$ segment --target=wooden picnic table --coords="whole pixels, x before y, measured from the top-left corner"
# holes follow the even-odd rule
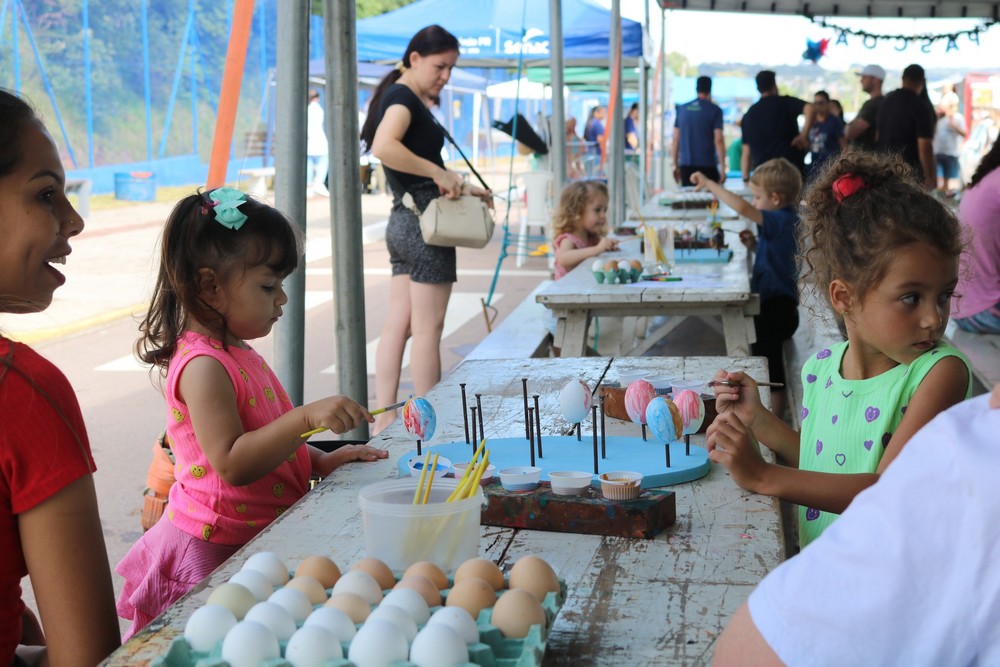
[[[519,557],[534,554],[547,560],[567,586],[567,597],[550,630],[543,665],[696,665],[709,663],[714,643],[729,616],[744,602],[754,586],[784,559],[783,537],[778,504],[774,499],[741,491],[721,467],[715,466],[700,480],[671,487],[676,493],[676,523],[651,540],[482,526],[479,554],[496,562],[506,572]],[[134,667],[164,654],[192,612],[204,603],[211,590],[236,573],[249,555],[261,551],[273,551],[291,567],[310,555],[329,555],[344,569],[364,555],[364,529],[358,506],[358,489],[396,474],[398,460],[415,446],[398,421],[372,441],[388,449],[390,459],[371,464],[351,464],[337,470],[193,590],[109,658],[105,664]],[[569,379],[580,378],[593,386],[607,367],[606,380],[616,380],[620,371],[637,369],[689,379],[708,380],[718,368],[746,370],[756,378],[767,378],[767,365],[763,358],[700,357],[684,358],[586,358],[465,361],[426,396],[437,411],[437,433],[428,445],[465,440],[458,383],[467,383],[468,393],[482,393],[486,437],[524,437],[521,378],[528,378],[530,392],[541,394],[543,434],[560,433],[567,425],[558,411],[558,393]],[[608,431],[635,435],[636,425],[608,418]],[[703,436],[694,436],[693,444],[703,444]]]
[[[756,338],[752,316],[759,312],[759,297],[751,292],[747,251],[735,234],[726,233],[732,257],[727,263],[684,263],[682,251],[674,252],[678,262],[671,271],[682,279],[674,282],[641,281],[633,284],[599,284],[595,278],[590,260],[583,262],[559,280],[555,281],[536,295],[536,300],[550,309],[558,321],[554,344],[564,356],[584,356],[586,349],[587,331],[591,318],[596,316],[639,317],[671,316],[670,322],[647,335],[641,343],[633,347],[631,341],[623,341],[623,354],[641,355],[688,316],[721,317],[727,355],[747,357]],[[642,259],[637,238],[621,244],[619,252],[600,254],[600,259]]]

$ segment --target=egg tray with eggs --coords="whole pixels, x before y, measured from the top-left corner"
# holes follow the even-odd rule
[[[458,667],[533,667],[541,665],[546,646],[548,631],[566,599],[567,588],[564,580],[557,578],[559,591],[546,593],[540,606],[544,614],[544,623],[532,624],[523,638],[505,637],[500,628],[493,624],[494,607],[484,607],[479,613],[475,623],[479,641],[467,644],[468,662],[450,662],[435,650],[431,649],[432,659],[403,660],[379,661],[377,656],[355,662],[348,658],[353,640],[340,640],[343,658],[299,662],[286,658],[289,640],[278,641],[281,656],[239,663],[238,667],[243,667],[253,664],[263,667],[295,667],[299,664],[309,664],[321,667],[363,667],[378,665],[386,667],[420,667],[427,665]],[[223,641],[218,641],[210,650],[200,651],[194,649],[183,635],[173,640],[167,653],[151,662],[151,667],[237,667],[222,657]],[[521,623],[518,619],[530,618],[532,612],[513,604],[505,607],[504,611],[509,619],[503,622],[504,626]],[[455,578],[447,577],[447,588],[441,589],[442,604],[428,608],[431,615],[447,607],[448,597],[455,585]],[[503,589],[495,592],[495,604],[505,593],[509,592],[510,576],[503,576]],[[400,573],[392,573],[398,590],[402,577]],[[371,614],[375,614],[381,604],[370,605]],[[300,629],[308,622],[296,621],[296,630]],[[526,574],[522,570],[522,577],[541,577],[530,572]],[[428,626],[427,622],[416,626],[420,632]],[[323,604],[313,604],[313,611],[323,608]],[[365,625],[363,621],[354,625],[357,631]],[[394,589],[384,589],[382,594],[387,595]],[[475,558],[476,565],[486,561]],[[326,589],[327,596],[333,593],[333,589]]]
[[[638,259],[626,260],[608,260],[596,259],[590,268],[598,284],[628,284],[638,282],[643,273],[643,265]]]

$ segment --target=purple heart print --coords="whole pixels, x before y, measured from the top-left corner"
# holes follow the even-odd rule
[[[832,378],[828,378],[824,387],[824,389],[828,389],[831,385],[832,387]]]
[[[863,443],[866,450],[870,451],[874,443],[872,440],[867,440]]]
[[[887,447],[891,439],[892,434],[890,433],[884,433],[882,437],[882,443],[883,447]]]
[[[817,380],[817,376],[813,374],[809,374],[805,377],[808,383],[813,383]]]
[[[823,443],[821,440],[817,440],[816,443],[816,455],[819,455],[822,451],[823,447]]]
[[[806,517],[807,521],[811,521],[815,520],[819,518],[820,514],[819,510],[812,508],[808,508],[806,512]]]
[[[832,354],[832,350],[825,348],[816,354],[816,359],[824,359],[830,357]]]
[[[807,416],[809,412],[808,408],[804,407],[802,407],[801,411],[800,420],[804,420]]]
[[[877,407],[869,406],[865,411],[865,417],[866,421],[870,423],[877,419],[880,415],[880,411]]]
[[[836,424],[838,420],[838,416],[837,415],[833,415],[832,418],[832,424]]]

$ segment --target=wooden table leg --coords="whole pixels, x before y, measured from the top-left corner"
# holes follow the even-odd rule
[[[730,306],[723,308],[722,319],[726,345],[727,355],[732,356],[751,356],[751,338],[753,334],[753,320],[745,315],[742,308],[738,306]]]
[[[585,356],[587,328],[587,310],[570,310],[565,313],[565,323],[560,354],[564,357],[570,356]]]

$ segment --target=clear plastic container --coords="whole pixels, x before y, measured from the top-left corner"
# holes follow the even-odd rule
[[[432,561],[448,574],[466,560],[477,557],[479,553],[481,512],[486,502],[481,488],[477,488],[474,497],[445,503],[458,484],[457,480],[445,478],[434,480],[427,504],[413,505],[413,499],[419,480],[411,477],[377,482],[359,490],[359,504],[363,521],[367,556],[380,559],[393,570],[402,571],[414,563],[422,561]]]

